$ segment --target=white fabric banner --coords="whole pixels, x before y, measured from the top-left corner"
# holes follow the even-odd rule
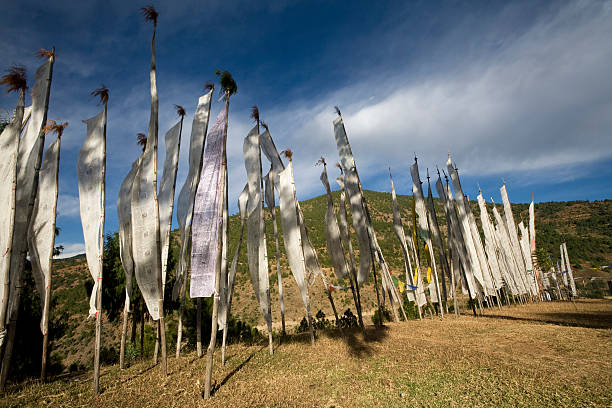
[[[298,223],[297,206],[293,176],[293,169],[290,161],[288,165],[279,175],[279,204],[284,244],[288,262],[299,289],[305,308],[309,307],[308,289],[305,276],[306,272],[305,261],[302,246],[300,230]]]
[[[263,206],[263,200],[261,164],[260,136],[255,125],[244,139],[243,150],[248,182],[248,188],[249,194],[247,208],[247,250],[250,276],[252,284],[264,318],[270,325],[271,319],[268,265]]]
[[[500,239],[500,243],[506,258],[507,265],[508,265],[519,294],[523,294],[527,293],[527,287],[523,276],[520,272],[518,264],[511,246],[510,240],[505,221],[501,217],[497,209],[494,204],[493,209],[493,213],[497,223],[496,230]]]
[[[517,264],[519,272],[527,284],[527,270],[524,257],[520,248],[520,243],[519,243],[517,230],[514,219],[505,184],[500,189],[500,191],[504,208],[504,215],[508,232],[511,248]],[[530,285],[526,285],[526,289],[533,294],[530,288]]]
[[[159,284],[161,269],[159,241],[157,225],[158,210],[154,180],[154,154],[153,143],[148,143],[142,156],[132,189],[131,214],[132,218],[132,247],[135,270],[135,277],[152,319],[159,320],[159,300],[161,296]]]
[[[87,135],[78,157],[77,168],[79,195],[81,220],[83,231],[86,257],[90,273],[94,281],[94,285],[90,297],[89,317],[97,316],[96,301],[97,288],[102,277],[102,272],[100,268],[100,237],[101,221],[104,214],[104,205],[101,201],[101,191],[105,167],[105,145],[104,130],[106,123],[106,116],[104,109],[99,114],[85,121],[87,128]]]
[[[431,301],[435,303],[441,302],[439,287],[437,280],[437,270],[434,253],[429,231],[428,220],[425,205],[417,163],[415,162],[410,168],[411,172],[413,197],[415,201],[415,210],[417,214],[417,221],[419,225],[420,234],[424,239],[427,245],[433,274],[433,278],[429,285]]]
[[[274,174],[277,178],[280,172],[285,168],[283,164],[279,154],[268,130],[267,130],[262,134],[260,136],[260,141],[261,149],[267,158],[271,163]],[[278,180],[273,179],[274,183],[276,184]]]
[[[486,203],[481,192],[477,197],[480,213],[481,223],[485,237],[485,249],[487,254],[489,266],[490,266],[495,287],[495,289],[500,289],[503,285],[503,280],[500,267],[496,253],[496,248],[494,234],[486,207]]]
[[[537,294],[538,288],[534,270],[532,262],[530,246],[529,241],[529,234],[527,229],[522,221],[519,224],[519,229],[521,233],[521,237],[519,242],[526,265],[526,274],[530,287],[531,293]]]
[[[192,238],[190,298],[209,297],[215,294],[215,279],[219,250],[219,235],[222,224],[222,206],[224,181],[222,172],[223,150],[225,138],[227,111],[225,106],[218,115],[210,131],[207,140],[203,158],[203,164],[195,198],[193,213]]]
[[[0,202],[2,206],[2,211],[0,211],[0,278],[1,302],[0,306],[2,309],[1,317],[5,316],[8,299],[5,297],[9,295],[9,277],[11,254],[11,240],[13,233],[15,213],[15,192],[17,177],[17,162],[21,125],[23,120],[25,91],[19,98],[16,111],[9,125],[6,126],[0,136]],[[0,345],[2,345],[3,334],[0,332]]]
[[[19,143],[17,163],[17,176],[12,248],[11,255],[10,277],[11,293],[15,291],[15,285],[20,282],[25,254],[27,250],[27,232],[29,225],[28,212],[30,207],[32,195],[37,174],[36,170],[40,165],[41,158],[39,155],[44,144],[44,132],[41,136],[42,129],[46,122],[49,97],[50,80],[52,65],[50,61],[46,61],[36,70],[34,84],[31,94],[32,100],[32,108],[30,118]],[[14,295],[10,294],[9,301],[7,319],[16,312]]]
[[[445,214],[448,220],[452,230],[451,238],[455,252],[453,256],[459,260],[461,268],[457,262],[456,266],[455,283],[463,282],[463,285],[467,285],[464,289],[469,289],[472,299],[476,298],[479,292],[476,286],[473,275],[471,265],[471,260],[467,253],[461,225],[458,220],[456,209],[458,206],[453,205],[453,199],[452,192],[449,185],[445,188],[442,183],[439,177],[436,183],[436,190],[444,205],[445,210]],[[464,271],[466,279],[463,279],[463,275],[459,272],[462,267]]]
[[[565,256],[565,260],[567,271],[567,276],[569,281],[572,294],[575,298],[577,296],[577,292],[574,279],[573,276],[573,271],[570,263],[569,256],[567,251],[567,247],[566,243],[562,243]]]
[[[470,225],[472,236],[483,275],[483,279],[489,295],[495,295],[495,287],[490,266],[487,259],[481,237],[477,227],[474,215],[468,200],[465,198],[466,211]]]
[[[319,260],[316,252],[309,237],[308,231],[306,226],[304,217],[299,203],[296,199],[296,203],[298,214],[298,221],[300,229],[301,239],[306,268],[306,277],[309,284],[312,284],[317,276],[322,275],[322,272]],[[322,280],[326,281],[325,276]]]
[[[336,275],[339,280],[344,278],[348,272],[348,267],[343,246],[340,237],[340,232],[334,207],[333,199],[325,164],[321,174],[320,179],[323,184],[327,194],[328,204],[325,217],[325,233],[328,252]]]
[[[264,195],[265,203],[268,208],[271,212],[274,211],[276,205],[275,200],[274,190],[275,186],[275,180],[277,180],[277,176],[275,174],[273,169],[269,169],[271,170],[264,176]]]
[[[355,163],[345,130],[342,118],[340,116],[334,120],[334,132],[341,165],[345,173],[344,180],[346,192],[350,203],[352,219],[359,246],[359,256],[358,283],[362,284],[367,282],[370,270],[372,259],[371,245],[368,230],[365,211],[362,200],[358,177],[356,171]]]
[[[536,249],[536,243],[535,220],[535,212],[534,201],[532,200],[529,207],[529,239],[531,251],[533,253],[535,253]]]
[[[119,238],[121,262],[125,273],[126,283],[126,292],[125,311],[128,312],[132,309],[130,306],[133,286],[134,264],[132,252],[131,204],[132,192],[133,185],[140,162],[140,158],[133,162],[132,167],[122,183],[120,189],[117,201],[117,208],[119,228],[118,234]]]
[[[189,247],[191,240],[191,223],[193,212],[194,199],[199,179],[202,162],[203,151],[205,143],[209,120],[212,92],[212,90],[199,98],[193,120],[191,133],[188,159],[189,163],[188,175],[180,191],[177,201],[176,210],[181,242],[181,248],[176,273],[176,279],[173,291],[173,299],[176,300],[180,294],[186,279],[188,246]]]
[[[456,198],[456,204],[457,214],[462,231],[463,240],[467,251],[467,254],[470,258],[470,264],[473,276],[483,289],[486,296],[488,294],[483,276],[483,273],[472,234],[472,230],[470,224],[468,214],[467,215],[464,196],[458,175],[454,167],[450,155],[447,162],[447,169],[451,178]]]
[[[162,288],[165,289],[167,268],[167,264],[170,241],[170,235],[172,220],[174,202],[176,177],[178,165],[182,121],[179,121],[165,134],[165,141],[166,153],[164,163],[162,179],[158,197],[161,248]]]
[[[409,301],[415,301],[416,289],[410,289],[410,287],[415,287],[412,266],[406,241],[406,237],[401,218],[401,214],[398,203],[391,172],[389,171],[391,189],[392,199],[393,221],[394,231],[400,243],[404,259],[405,274],[407,297]]]
[[[29,121],[32,111],[32,105],[25,107],[23,113],[21,125],[21,130],[23,130]]]
[[[222,178],[221,182],[223,187],[222,190],[222,210],[221,235],[221,247],[219,271],[219,289],[218,314],[217,318],[218,326],[218,330],[222,330],[225,327],[227,315],[228,281],[228,268],[227,264],[228,244],[228,228],[229,220],[228,207],[225,201],[227,198],[227,177],[226,168],[224,168],[222,172]]]
[[[444,277],[444,273],[449,274],[449,264],[447,260],[446,254],[440,231],[434,204],[430,183],[428,177],[428,196],[426,200],[431,237],[435,246],[438,248],[438,255],[442,269],[441,276],[442,278],[439,284],[442,291],[442,295],[446,298],[446,285]]]
[[[46,289],[51,283],[51,261],[53,253],[55,238],[56,207],[57,203],[60,138],[57,138],[46,151],[39,175],[39,186],[28,233],[28,243],[33,275],[37,290],[41,297],[41,305],[44,311],[44,303],[51,300],[46,300]],[[44,336],[47,325],[46,317],[44,312],[39,326]]]

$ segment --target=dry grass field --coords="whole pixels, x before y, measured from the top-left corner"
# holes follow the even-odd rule
[[[564,302],[507,307],[501,310],[487,310],[484,316],[475,318],[468,315],[388,324],[380,330],[369,326],[364,334],[357,330],[345,333],[320,333],[315,348],[309,345],[307,336],[293,335],[277,347],[274,356],[270,357],[265,343],[254,345],[231,345],[228,350],[228,361],[224,367],[220,365],[218,352],[214,371],[215,393],[210,401],[201,400],[205,362],[193,353],[179,359],[169,358],[169,377],[161,378],[160,369],[145,361],[121,371],[115,366],[103,368],[101,380],[102,393],[96,397],[91,393],[91,372],[78,376],[56,378],[44,385],[34,381],[12,386],[0,401],[1,406],[177,407],[206,406],[230,407],[261,406],[369,407],[381,406],[612,406],[612,300],[578,300],[574,303]]]

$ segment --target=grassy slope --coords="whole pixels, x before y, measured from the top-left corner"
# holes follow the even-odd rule
[[[538,245],[550,250],[552,257],[558,253],[558,243],[567,239],[569,255],[577,271],[575,276],[589,276],[596,275],[612,278],[609,272],[597,271],[591,268],[598,256],[606,260],[595,264],[612,263],[612,200],[597,202],[541,203],[536,205],[537,235]],[[93,320],[86,321],[88,301],[86,283],[91,280],[82,256],[76,259],[56,261],[53,297],[55,306],[52,312],[66,322],[62,337],[52,345],[53,353],[59,354],[65,367],[75,363],[88,367],[92,360]],[[392,229],[391,196],[387,193],[366,191],[378,239],[391,270],[395,276],[403,276],[403,260],[398,242]],[[235,295],[231,314],[256,326],[263,323],[248,275],[246,251],[244,244],[239,262]],[[301,203],[310,235],[324,269],[332,284],[339,283],[331,270],[324,237],[323,223],[327,202],[323,195]],[[294,279],[283,256],[281,260],[285,293],[286,319],[290,325],[298,322],[304,315],[303,308]],[[269,213],[267,219],[267,236],[273,316],[275,328],[279,327],[280,317],[275,260],[275,250]],[[334,317],[323,289],[322,283],[319,278],[311,290],[312,311],[323,310],[328,317]],[[104,344],[118,351],[119,335],[119,322],[111,323],[104,321]],[[366,312],[374,311],[376,299],[372,283],[362,288],[362,303]],[[338,310],[342,313],[347,307],[354,311],[350,291],[333,292]],[[398,199],[406,229],[411,219],[412,197],[400,195]],[[230,222],[230,257],[234,254],[240,229],[239,218],[232,216]],[[523,204],[513,205],[515,219],[527,219],[527,206]],[[444,234],[446,229],[443,215],[439,220]],[[444,213],[436,200],[436,210],[439,215]],[[175,321],[176,315],[167,317],[170,323]],[[334,192],[334,201],[339,202],[338,192]],[[281,236],[281,255],[284,251],[283,241]],[[593,249],[587,251],[585,242]],[[479,214],[475,204],[475,214]]]
[[[197,359],[193,353],[178,360],[169,359],[169,377],[161,378],[159,367],[152,367],[150,361],[139,363],[122,372],[115,366],[103,368],[101,381],[102,395],[92,396],[90,373],[79,377],[58,379],[44,386],[35,381],[17,386],[0,403],[7,406],[159,406],[209,406],[230,407],[253,406],[514,406],[610,406],[612,399],[610,351],[612,347],[612,302],[608,300],[580,300],[575,303],[565,302],[508,307],[500,311],[488,311],[484,317],[465,316],[391,324],[380,330],[369,327],[365,336],[355,330],[342,339],[337,333],[321,335],[313,349],[305,336],[294,336],[270,357],[265,344],[229,346],[227,366],[220,366],[217,352],[213,377],[219,387],[210,402],[201,400],[205,359]]]

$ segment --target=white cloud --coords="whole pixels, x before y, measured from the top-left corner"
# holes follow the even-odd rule
[[[70,195],[64,194],[58,194],[58,204],[57,217],[69,217],[78,216],[80,213],[79,201],[78,197]]]
[[[84,243],[80,242],[81,243],[56,243],[56,246],[60,245],[64,245],[64,250],[60,255],[55,258],[60,259],[68,258],[85,253]]]
[[[521,35],[507,42],[494,54],[473,56],[417,83],[399,75],[383,85],[374,77],[359,81],[357,85],[334,91],[314,103],[303,101],[287,107],[277,107],[271,112],[261,112],[268,122],[279,149],[293,149],[297,191],[302,198],[323,192],[314,163],[323,154],[332,164],[337,158],[332,128],[333,107],[336,103],[341,107],[347,130],[361,175],[385,176],[389,165],[397,173],[406,173],[416,151],[421,167],[434,168],[435,164],[444,165],[447,152],[451,151],[463,174],[484,175],[524,172],[545,175],[553,179],[561,172],[566,180],[573,173],[567,168],[612,157],[612,99],[612,84],[609,80],[609,68],[612,64],[612,17],[610,7],[601,7],[588,3],[572,3],[555,14],[541,20]],[[230,136],[237,143],[230,145],[230,197],[237,197],[245,182],[241,153],[242,138]],[[244,136],[247,126],[239,124]],[[389,84],[393,82],[393,90],[389,93]]]

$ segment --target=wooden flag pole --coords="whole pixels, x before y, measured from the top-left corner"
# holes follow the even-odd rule
[[[51,277],[53,265],[53,254],[55,243],[55,236],[57,209],[59,173],[59,169],[61,146],[61,138],[63,130],[68,123],[66,121],[65,125],[56,125],[54,129],[58,134],[58,149],[56,165],[55,184],[55,193],[52,220],[52,227],[54,232],[50,244],[51,248],[48,264],[49,279],[45,286],[45,299],[43,307],[43,342],[42,353],[41,376],[41,381],[45,383],[47,376],[47,371],[48,349],[49,337],[48,333],[49,327],[50,303],[51,299]]]
[[[3,391],[7,380],[12,357],[12,353],[16,335],[17,323],[21,294],[23,276],[23,268],[27,255],[27,245],[25,245],[19,255],[20,261],[17,266],[16,281],[14,285],[11,282],[11,290],[14,290],[14,294],[9,295],[13,298],[14,311],[7,310],[10,315],[4,317],[9,321],[6,327],[7,332],[2,358],[2,366],[0,370],[0,391]],[[40,168],[44,149],[44,143],[45,135],[41,127],[38,135],[38,139],[39,146],[37,154],[37,160],[35,166],[34,181],[28,202],[27,215],[27,225],[29,225],[38,189],[38,181]],[[47,83],[45,103],[43,113],[42,124],[46,123],[48,110],[51,83],[55,58],[55,46],[51,51],[41,50],[38,55],[49,59],[49,73],[47,79]],[[12,242],[15,241],[13,236]]]
[[[365,333],[365,327],[363,321],[360,295],[358,282],[357,279],[356,264],[355,257],[348,229],[346,205],[344,182],[342,183],[340,195],[340,209],[339,218],[340,216],[341,241],[347,245],[349,256],[350,265],[349,278],[350,282],[356,309],[358,316],[358,323],[363,333]],[[342,178],[344,177],[342,167],[338,162],[336,165],[340,170]]]
[[[220,231],[218,240],[217,255],[217,259],[215,271],[215,293],[213,299],[213,306],[211,320],[211,333],[209,345],[207,351],[205,384],[204,399],[210,398],[211,392],[211,387],[213,363],[214,351],[216,344],[216,340],[218,328],[219,299],[220,293],[221,270],[222,250],[221,245],[223,233],[224,232]],[[226,159],[224,155],[221,174],[223,186],[223,197],[220,201],[220,209],[223,208],[225,199],[227,186],[226,183],[227,179],[226,170]]]
[[[10,294],[11,285],[9,281],[10,277],[11,258],[12,254],[16,213],[16,191],[18,172],[19,134],[17,134],[13,152],[15,160],[11,167],[12,177],[10,195],[10,207],[8,239],[6,251],[4,255],[5,261],[1,272],[4,278],[4,283],[0,289],[2,301],[0,305],[0,332],[3,336],[6,335],[6,318],[10,311],[8,308],[8,301]],[[1,79],[11,88],[19,89],[19,95],[13,119],[17,124],[20,116],[22,121],[20,131],[21,133],[29,118],[29,113],[25,119],[23,118],[25,99],[25,95],[27,87],[26,73],[25,68],[18,67],[14,67],[13,73],[9,73]],[[0,361],[2,358],[2,345],[0,345]],[[0,385],[0,390],[4,390],[4,381]]]
[[[218,232],[217,259],[215,271],[215,293],[213,299],[213,306],[211,320],[211,333],[209,345],[207,351],[205,382],[204,399],[209,399],[211,395],[211,387],[213,363],[214,352],[216,341],[218,326],[218,318],[220,294],[221,274],[221,265],[223,258],[223,251],[224,236],[227,232],[228,226],[225,214],[223,215],[223,230]],[[216,71],[217,75],[220,76],[221,86],[225,94],[225,107],[226,113],[224,129],[223,150],[222,157],[221,170],[222,196],[219,204],[219,213],[223,213],[224,209],[227,205],[227,179],[227,133],[229,113],[230,96],[237,91],[237,86],[228,71]]]
[[[291,150],[288,149],[280,153],[287,157],[291,171],[291,180],[293,196],[293,202],[295,203],[295,207],[297,222],[297,226],[298,230],[303,219],[300,210],[295,187],[293,172],[292,156],[293,154]],[[310,334],[311,346],[315,346],[315,336],[310,309],[310,298],[306,276],[304,276],[304,284],[306,288],[306,296],[305,309]],[[306,272],[305,259],[304,260],[303,246],[300,245],[299,253],[301,257],[300,261],[303,266],[305,272]],[[298,232],[298,236],[302,236]]]
[[[177,171],[174,171],[173,183],[171,192],[170,207],[170,214],[168,226],[164,239],[168,241],[168,246],[170,243],[170,234],[172,223],[172,219],[174,204],[174,196],[176,184]],[[174,105],[177,111],[177,114],[181,117],[180,121],[179,130],[179,134],[177,144],[177,152],[180,152],[181,140],[182,133],[183,121],[185,115],[185,111],[183,107],[178,105]],[[159,347],[160,333],[158,328],[157,332],[155,345],[154,352],[154,364],[157,365],[157,360]],[[165,286],[166,282],[162,281],[162,289],[161,294],[163,299],[165,296]],[[160,253],[160,255],[163,254],[163,249]],[[167,259],[166,261],[166,270],[167,268]],[[124,337],[122,333],[122,340]],[[160,237],[161,240],[161,234]],[[163,259],[162,262],[163,265]]]
[[[256,122],[258,138],[258,147],[259,169],[260,182],[261,200],[261,205],[262,211],[260,221],[263,225],[263,231],[264,243],[265,241],[265,224],[264,213],[263,213],[265,205],[265,193],[263,181],[263,175],[261,157],[260,128],[260,121],[259,112],[257,106],[253,106],[251,116]],[[273,355],[274,351],[272,330],[271,307],[271,301],[269,287],[269,281],[268,283],[268,290],[266,294],[268,303],[268,311],[269,317],[264,316],[266,320],[268,330],[269,350],[270,355]],[[266,262],[266,268],[268,267],[267,260],[267,248],[265,248],[266,252],[265,258]]]
[[[99,241],[99,271],[96,298],[96,321],[95,326],[96,330],[95,335],[94,364],[94,376],[93,389],[95,395],[99,394],[100,364],[101,327],[102,313],[102,288],[104,244],[105,210],[105,183],[106,161],[106,140],[107,106],[108,96],[104,105],[103,143],[103,155],[101,193],[101,215]]]
[[[372,270],[374,277],[374,283],[376,292],[377,306],[380,318],[379,320],[378,327],[383,325],[382,319],[383,313],[380,297],[380,292],[376,275],[376,268],[375,263],[377,258],[375,255],[375,249],[373,246],[374,242],[370,232],[371,224],[371,219],[368,207],[364,195],[360,179],[356,165],[355,165],[354,169],[358,184],[361,202],[365,212],[366,218],[368,239],[370,246],[370,252],[372,264]],[[352,155],[352,150],[347,136],[346,139],[347,146]],[[335,107],[336,113],[341,117],[341,113],[338,107]],[[344,132],[346,136],[346,131],[344,131]],[[342,124],[343,128],[344,124]]]
[[[282,327],[281,336],[283,339],[286,335],[285,310],[281,268],[280,261],[280,253],[279,238],[275,206],[271,207],[273,208],[268,208],[271,214],[273,227],[273,231],[275,239],[275,253],[277,273],[278,286],[281,317],[281,323]],[[274,187],[272,187],[272,192],[274,196]],[[273,183],[273,180],[269,180],[268,183]]]
[[[129,301],[127,295],[124,304],[123,317],[121,337],[120,344],[120,368],[122,371],[125,367],[125,348],[127,333],[129,308],[128,303]]]

